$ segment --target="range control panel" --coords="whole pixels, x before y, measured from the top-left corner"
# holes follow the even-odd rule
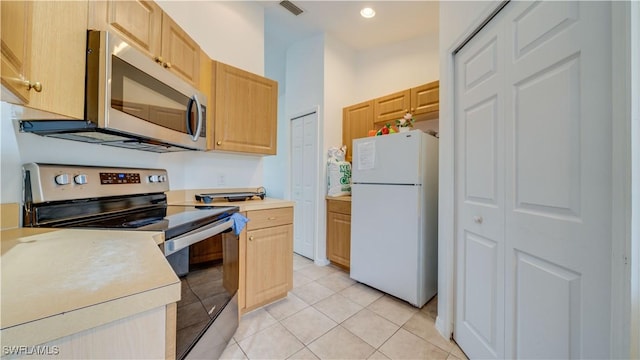
[[[101,184],[140,184],[140,173],[127,173],[123,172],[117,173],[99,173]]]
[[[160,169],[107,168],[103,167],[43,164],[30,163],[23,166],[25,181],[25,187],[28,181],[34,203],[50,201],[91,198],[96,197],[115,196],[165,192],[169,190],[167,170]]]

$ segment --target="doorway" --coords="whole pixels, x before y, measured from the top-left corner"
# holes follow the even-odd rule
[[[316,245],[318,201],[317,191],[318,187],[318,171],[319,167],[318,160],[318,113],[316,109],[291,118],[291,169],[292,199],[295,203],[294,210],[294,252],[309,259],[315,260],[315,249]]]

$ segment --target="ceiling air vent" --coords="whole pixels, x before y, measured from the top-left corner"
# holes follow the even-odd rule
[[[303,12],[303,10],[294,4],[290,1],[286,0],[282,1],[279,4],[293,14],[297,16]]]

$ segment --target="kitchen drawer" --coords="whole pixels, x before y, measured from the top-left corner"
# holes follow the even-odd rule
[[[337,200],[329,200],[331,199],[327,200],[327,210],[330,212],[334,212],[342,214],[350,215],[351,213],[351,202],[349,201]]]
[[[286,207],[284,208],[280,208],[260,210],[248,211],[247,216],[250,220],[247,224],[247,229],[248,231],[252,230],[288,224],[293,224],[293,207]]]

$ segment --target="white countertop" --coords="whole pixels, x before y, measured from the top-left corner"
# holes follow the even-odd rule
[[[131,231],[16,228],[1,231],[1,283],[0,287],[1,295],[0,333],[2,345],[37,345],[180,300],[180,282],[158,247],[163,240],[162,232]]]

